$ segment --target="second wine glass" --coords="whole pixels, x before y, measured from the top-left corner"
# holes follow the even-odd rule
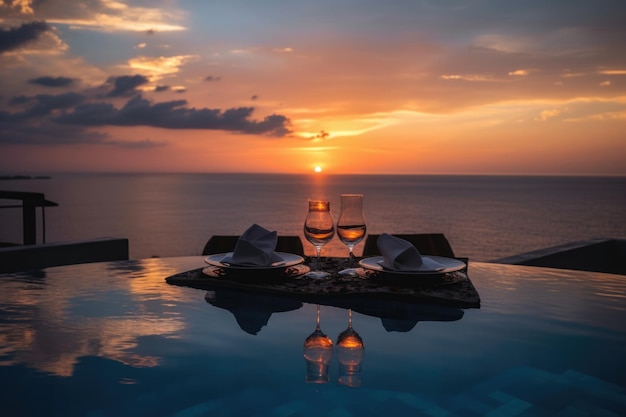
[[[339,239],[349,248],[349,268],[343,270],[339,273],[346,275],[357,275],[357,271],[352,267],[353,249],[366,235],[366,222],[363,210],[363,194],[341,194],[341,210],[337,225],[337,232]]]
[[[320,270],[320,255],[322,247],[332,239],[335,233],[334,222],[330,210],[330,202],[322,200],[309,200],[309,210],[304,225],[304,236],[315,247],[317,255],[317,270],[308,272],[306,276],[313,278],[327,278],[331,274]]]
[[[358,333],[352,328],[352,309],[349,309],[349,315],[348,328],[338,335],[336,348],[339,364],[339,378],[338,380],[340,384],[355,387],[362,385],[360,376],[361,370],[361,365],[364,355],[364,344],[362,339]]]

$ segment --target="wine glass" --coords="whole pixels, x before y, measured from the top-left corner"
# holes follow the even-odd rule
[[[339,364],[339,377],[338,382],[343,385],[354,387],[360,386],[361,382],[360,376],[361,370],[361,365],[364,355],[364,346],[363,341],[359,334],[352,328],[352,311],[350,308],[349,315],[348,328],[339,334],[336,347]]]
[[[332,359],[333,353],[333,342],[328,336],[321,331],[320,322],[320,306],[317,304],[317,317],[315,330],[304,340],[303,352],[307,367],[306,382],[311,383],[325,383],[329,382],[329,365]]]
[[[330,202],[322,200],[309,200],[309,210],[304,225],[304,237],[315,247],[317,254],[317,270],[308,272],[306,276],[319,279],[328,277],[330,274],[320,270],[320,255],[322,247],[332,239],[335,233],[334,222],[330,210]]]
[[[357,275],[356,269],[352,268],[353,258],[353,248],[365,237],[366,231],[366,222],[363,210],[363,194],[341,194],[341,210],[337,225],[337,232],[339,239],[349,248],[349,267],[339,272],[344,275]]]

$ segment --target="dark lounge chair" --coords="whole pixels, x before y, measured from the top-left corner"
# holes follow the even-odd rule
[[[440,233],[436,233],[432,234],[393,234],[393,236],[409,241],[416,247],[420,254],[455,258],[454,253],[446,237]],[[377,240],[380,235],[375,234],[371,234],[367,236],[363,252],[363,257],[379,256],[381,255],[377,245]]]
[[[207,242],[203,250],[202,255],[210,255],[212,254],[229,252],[233,251],[238,240],[239,236],[223,235],[214,235]],[[301,239],[297,236],[278,236],[276,251],[299,255],[304,257],[304,249]]]

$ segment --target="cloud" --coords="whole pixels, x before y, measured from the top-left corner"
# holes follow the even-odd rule
[[[166,146],[166,143],[153,141],[149,139],[128,142],[126,141],[108,140],[102,144],[119,146],[120,147],[132,149],[142,149],[155,148],[159,147]]]
[[[7,11],[19,14],[28,15],[32,15],[34,11],[32,7],[32,0],[14,0],[11,2],[7,1],[0,2],[0,8],[4,8],[6,12]]]
[[[143,126],[168,129],[199,129],[228,131],[237,133],[279,137],[291,134],[290,121],[286,116],[275,114],[259,119],[253,119],[254,107],[244,107],[224,109],[190,108],[186,100],[177,100],[162,102],[153,102],[138,94],[138,90],[151,81],[144,74],[110,76],[101,87],[85,89],[82,93],[70,92],[59,94],[16,95],[6,102],[7,106],[0,111],[0,143],[44,144],[71,143],[92,143],[141,147],[157,146],[153,141],[136,145],[111,140],[103,128],[110,126]],[[27,79],[27,83],[49,87],[68,86],[76,80],[68,77],[39,76]],[[150,89],[155,92],[168,91],[183,93],[187,90],[184,86],[162,85]],[[121,106],[108,101],[108,98],[133,97]]]
[[[519,69],[517,70],[508,72],[508,75],[511,76],[526,76],[530,74],[530,71],[525,69]]]
[[[68,125],[60,125],[49,120],[45,120],[37,124],[15,124],[11,125],[3,121],[3,117],[6,113],[0,111],[0,144],[10,144],[21,145],[25,144],[42,145],[85,144],[100,144],[106,142],[108,135],[102,132],[88,131],[81,127]]]
[[[547,121],[553,119],[564,122],[574,122],[606,120],[608,121],[623,120],[626,118],[626,97],[619,97],[610,99],[588,98],[579,98],[571,100],[554,105],[551,108],[542,110],[539,117],[534,120],[541,121]]]
[[[106,145],[129,148],[146,148],[163,146],[163,143],[148,140],[142,141],[120,141],[110,139],[108,134],[91,129],[87,129],[83,126],[57,123],[54,119],[54,115],[73,107],[85,100],[85,96],[75,93],[66,93],[57,95],[17,96],[10,100],[10,105],[23,107],[31,105],[23,111],[11,113],[0,110],[0,144],[68,145],[79,144],[92,144]]]
[[[110,77],[107,81],[107,83],[112,83],[114,87],[107,95],[110,97],[124,96],[135,93],[138,86],[148,83],[149,81],[145,76],[141,75],[134,75],[130,76],[126,76]]]
[[[320,131],[320,132],[309,136],[308,139],[312,141],[319,141],[326,140],[330,138],[330,134],[327,132],[323,130]]]
[[[186,28],[173,22],[184,19],[184,14],[173,8],[167,9],[163,7],[143,7],[130,4],[135,2],[123,2],[116,0],[101,0],[81,2],[78,8],[75,0],[57,0],[51,1],[29,0],[14,0],[12,1],[0,1],[0,10],[15,18],[31,18],[44,20],[53,24],[67,25],[74,29],[106,31],[158,32],[182,31]],[[141,2],[152,6],[151,2]]]
[[[289,119],[282,115],[273,114],[260,121],[250,119],[255,108],[243,107],[224,110],[203,108],[199,109],[183,107],[187,104],[186,100],[179,100],[157,103],[153,103],[139,95],[131,99],[122,107],[118,109],[112,103],[90,103],[82,104],[74,108],[72,112],[65,113],[53,119],[59,123],[86,126],[147,126],[171,129],[201,129],[230,131],[248,134],[256,134],[276,136],[286,136],[289,132]]]
[[[129,60],[128,63],[130,68],[139,72],[146,73],[153,79],[157,79],[164,76],[176,74],[180,71],[180,67],[190,61],[198,59],[196,55],[178,55],[180,56],[160,57],[154,57],[140,56]]]
[[[626,70],[622,69],[618,69],[620,70],[606,70],[598,71],[599,74],[606,75],[626,75]]]
[[[17,120],[48,115],[52,113],[56,110],[62,110],[71,108],[81,103],[85,100],[85,96],[72,92],[56,95],[42,94],[31,97],[19,96],[12,98],[9,104],[16,105],[28,104],[33,103],[31,107],[22,112],[12,113],[12,118]]]
[[[445,74],[440,77],[445,80],[460,80],[472,82],[491,82],[496,81],[492,75],[488,74]]]
[[[18,49],[31,42],[35,41],[44,33],[50,30],[50,27],[45,22],[39,21],[29,23],[25,23],[16,28],[4,29],[0,28],[0,54],[6,52]]]
[[[33,79],[29,80],[29,83],[36,84],[47,87],[63,87],[68,86],[74,82],[74,79],[66,77],[41,76]]]
[[[436,10],[457,11],[463,10],[474,5],[477,2],[474,0],[422,0],[421,4],[428,9]]]
[[[548,110],[543,110],[538,118],[542,121],[546,121],[550,119],[554,118],[560,115],[562,110],[558,109],[552,109]]]

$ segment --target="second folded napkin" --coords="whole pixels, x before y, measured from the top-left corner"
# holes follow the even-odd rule
[[[384,233],[382,233],[377,240],[377,246],[383,258],[381,265],[384,269],[395,271],[434,272],[445,270],[445,266],[426,256],[422,256],[413,244],[403,239]]]
[[[276,231],[270,231],[257,224],[252,224],[239,238],[232,254],[224,257],[221,261],[222,263],[240,266],[271,266],[284,260],[274,252],[275,250],[278,238]]]

